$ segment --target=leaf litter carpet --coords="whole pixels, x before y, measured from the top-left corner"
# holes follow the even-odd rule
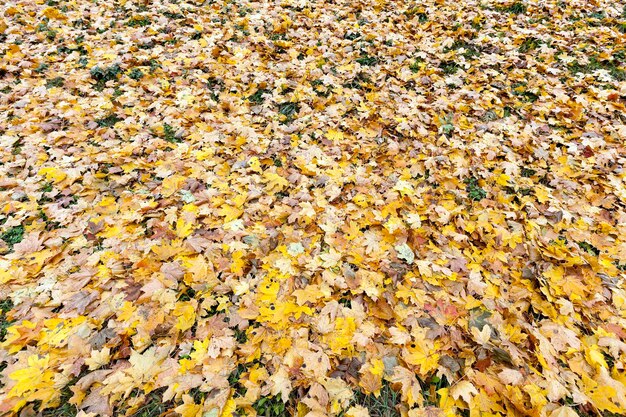
[[[96,1],[14,0],[0,5],[0,238],[0,383],[0,412],[19,415],[181,415],[187,417],[277,415],[357,417],[383,415],[357,398],[395,398],[387,416],[609,416],[626,412],[625,335],[626,216],[625,203],[626,9],[621,1],[345,1]]]

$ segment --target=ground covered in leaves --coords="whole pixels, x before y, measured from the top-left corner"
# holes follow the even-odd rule
[[[626,412],[626,297],[623,280],[626,275],[626,108],[626,9],[620,1],[335,0],[121,1],[14,0],[0,5],[0,364],[0,412],[30,416],[182,415],[186,417],[275,416],[572,416],[614,415]]]

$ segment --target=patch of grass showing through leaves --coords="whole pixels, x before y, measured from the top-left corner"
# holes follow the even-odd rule
[[[116,114],[110,114],[106,116],[95,121],[97,123],[98,127],[112,127],[123,119],[119,118]]]
[[[577,242],[578,246],[585,251],[590,254],[597,256],[599,256],[600,252],[596,247],[589,243],[585,241],[581,241],[583,242]]]
[[[9,299],[5,299],[0,301],[0,342],[4,341],[7,333],[7,329],[13,322],[7,319],[7,314],[13,307],[13,302]]]
[[[448,48],[444,48],[444,52],[446,53],[454,50],[455,51],[462,49],[464,50],[461,55],[467,59],[472,59],[481,55],[481,53],[477,46],[473,44],[463,40],[455,40],[452,46]]]
[[[142,27],[149,26],[151,22],[149,18],[145,17],[133,17],[126,22],[127,26],[132,27]]]
[[[133,68],[128,75],[131,79],[138,81],[139,80],[144,76],[143,72],[139,69],[137,68]]]
[[[181,143],[182,139],[178,138],[176,135],[176,130],[170,125],[166,123],[164,123],[163,128],[164,135],[164,139],[168,142],[173,143]]]
[[[268,397],[263,397],[256,401],[252,406],[256,411],[258,416],[267,417],[282,417],[287,415],[286,410],[285,403],[283,402],[280,393],[279,395]]]
[[[456,73],[460,68],[459,64],[453,61],[444,61],[440,63],[439,67],[443,72],[444,74],[448,75],[452,75]]]
[[[536,49],[542,44],[542,40],[532,37],[531,37],[524,39],[524,40],[518,49],[519,53],[526,53],[532,50]]]
[[[23,224],[18,226],[12,227],[5,231],[0,237],[9,247],[11,250],[15,244],[19,243],[23,240],[24,234],[24,229],[25,231]]]
[[[258,104],[259,104],[263,103],[265,99],[264,99],[263,95],[269,93],[270,91],[266,89],[258,89],[255,93],[248,97],[248,100],[253,103]]]
[[[486,191],[478,185],[478,180],[474,177],[470,177],[464,181],[466,185],[466,190],[470,199],[474,201],[479,201],[486,197]]]
[[[147,395],[146,399],[143,405],[130,416],[135,417],[154,417],[159,416],[163,413],[169,409],[168,405],[163,403],[161,392],[155,391]]]
[[[374,56],[370,56],[366,53],[362,53],[360,57],[356,59],[356,62],[364,66],[373,66],[377,64],[378,63],[378,59]]]
[[[121,74],[122,70],[118,64],[115,64],[108,67],[104,68],[97,66],[92,67],[90,71],[91,78],[96,81],[96,90],[100,91],[104,88],[105,84],[109,81],[117,80],[118,75]]]
[[[598,70],[602,70],[606,71],[617,81],[626,81],[626,70],[622,69],[615,60],[600,60],[596,57],[591,57],[588,63],[582,65],[579,61],[575,61],[569,64],[568,68],[572,74],[582,73],[583,74],[590,74]]]
[[[396,407],[401,401],[401,394],[395,391],[387,381],[384,380],[378,396],[371,394],[366,394],[360,391],[356,391],[350,406],[359,405],[367,409],[369,413],[370,417],[400,417],[401,415],[399,411]],[[340,417],[345,417],[345,411],[339,414]]]
[[[528,11],[526,5],[521,2],[515,2],[511,4],[497,9],[499,10],[497,11],[507,12],[509,13],[518,15],[519,14],[524,14]]]
[[[281,116],[281,123],[287,123],[292,121],[295,115],[300,111],[300,107],[298,103],[290,102],[286,102],[284,103],[278,104],[278,112]]]
[[[52,79],[51,79],[46,82],[46,88],[61,87],[64,85],[64,79],[61,77],[56,77]]]

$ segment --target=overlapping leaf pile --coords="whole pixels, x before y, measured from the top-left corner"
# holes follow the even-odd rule
[[[28,415],[63,408],[86,415],[131,415],[155,398],[171,413],[209,417],[285,412],[302,416],[367,415],[367,409],[353,400],[355,392],[375,395],[388,387],[400,393],[396,411],[404,415],[565,416],[619,413],[626,411],[626,295],[622,286],[626,268],[625,154],[626,122],[626,12],[619,1],[304,1],[13,1],[0,5],[1,260],[2,333],[0,411]],[[276,407],[278,395],[287,406]]]

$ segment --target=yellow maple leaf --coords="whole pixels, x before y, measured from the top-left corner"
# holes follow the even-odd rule
[[[419,366],[419,375],[426,375],[433,370],[437,368],[440,356],[436,351],[436,348],[430,349],[422,344],[421,341],[410,345],[403,350],[403,357],[408,364]]]
[[[108,364],[111,356],[109,347],[105,347],[100,350],[92,350],[90,357],[85,359],[85,363],[88,367],[89,370],[95,370],[99,368]]]
[[[230,395],[228,399],[222,408],[222,410],[219,416],[222,417],[232,417],[237,409],[237,405],[234,398]]]
[[[289,186],[289,182],[284,178],[277,174],[273,172],[265,172],[263,176],[265,181],[267,184],[267,188],[268,192],[276,193],[281,191],[288,186]]]
[[[188,236],[193,232],[194,228],[194,227],[193,223],[188,222],[184,219],[182,218],[178,218],[176,224],[176,233],[178,237],[183,238],[187,237]]]
[[[335,141],[339,141],[344,139],[344,135],[343,132],[334,129],[330,129],[326,134],[326,137],[330,140]]]
[[[246,261],[244,257],[244,252],[242,251],[236,250],[238,251],[233,252],[231,256],[232,256],[232,260],[230,268],[231,272],[235,273],[235,274],[239,275],[243,273],[243,269],[246,264]]]
[[[249,159],[248,164],[249,167],[253,172],[262,173],[262,169],[260,163],[259,158],[255,156]]]
[[[11,389],[8,394],[9,397],[21,397],[27,401],[41,400],[43,406],[50,404],[55,398],[57,391],[54,386],[54,382],[53,378],[55,374],[53,370],[49,369],[50,363],[50,357],[47,355],[41,357],[37,354],[28,356],[27,363],[27,367],[15,371],[9,374],[9,378],[17,382]]]
[[[177,318],[177,322],[175,327],[183,332],[191,328],[194,322],[196,317],[195,308],[191,303],[187,302],[178,302],[175,307],[173,313]]]
[[[243,210],[238,209],[234,207],[225,204],[223,205],[222,205],[218,211],[218,214],[223,217],[224,217],[224,222],[227,223],[234,220],[238,218],[243,214]]]
[[[199,417],[202,415],[203,407],[201,404],[195,404],[193,397],[185,393],[182,397],[184,403],[178,406],[173,410],[179,413],[183,417]]]
[[[179,190],[186,179],[184,176],[178,175],[171,175],[163,180],[161,192],[164,197],[169,197],[175,193]]]
[[[64,180],[67,176],[67,174],[60,170],[54,167],[46,167],[39,170],[38,174],[44,176],[47,181],[50,181],[56,184]]]
[[[338,353],[345,349],[349,351],[353,350],[352,338],[356,329],[356,323],[353,317],[338,317],[335,322],[335,330],[329,334],[324,336],[324,340],[332,351]]]

